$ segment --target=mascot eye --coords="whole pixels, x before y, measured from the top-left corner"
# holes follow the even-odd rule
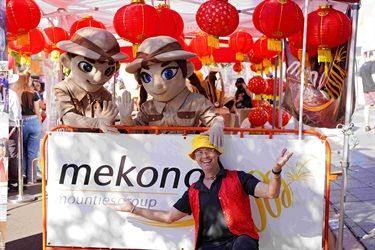
[[[165,69],[162,72],[162,77],[167,80],[171,80],[177,73],[178,71],[178,67],[169,67]]]
[[[142,72],[140,75],[141,79],[144,83],[150,83],[152,81],[152,77],[147,73],[146,72]]]
[[[90,73],[92,71],[93,67],[91,64],[85,61],[80,61],[78,65],[79,69],[85,72]]]
[[[114,66],[110,66],[112,67],[108,67],[105,71],[104,73],[105,75],[106,76],[111,76],[115,70],[115,67]]]

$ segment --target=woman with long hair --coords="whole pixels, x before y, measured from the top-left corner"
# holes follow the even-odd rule
[[[39,103],[39,98],[37,94],[31,85],[31,78],[30,73],[19,73],[19,80],[13,85],[12,89],[16,92],[19,97],[21,101],[22,110],[22,114],[23,150],[23,173],[27,178],[27,182],[36,181],[37,173],[37,169],[35,164],[34,168],[34,180],[32,180],[32,161],[38,157],[39,153],[40,142],[41,132],[41,124],[42,120],[40,112]]]

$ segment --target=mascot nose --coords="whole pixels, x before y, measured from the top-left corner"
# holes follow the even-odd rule
[[[101,82],[105,77],[102,71],[98,70],[99,71],[95,72],[94,76],[94,80],[97,82]]]

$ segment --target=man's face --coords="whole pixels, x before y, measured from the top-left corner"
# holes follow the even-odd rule
[[[109,81],[116,71],[116,64],[111,63],[107,62],[98,62],[100,61],[91,62],[87,61],[83,56],[76,56],[72,58],[71,57],[69,62],[71,71],[70,75],[76,83],[78,85],[82,88],[89,92],[94,92],[100,89],[105,83]]]
[[[194,152],[195,158],[195,160],[202,169],[204,171],[211,171],[216,168],[219,164],[218,162],[219,154],[216,150],[212,148],[208,148],[202,147],[203,148],[199,148]]]
[[[183,76],[181,71],[178,65],[175,61],[170,62],[155,64],[148,66],[148,69],[142,68],[139,74],[139,77],[145,90],[157,101],[165,102],[169,101],[179,94],[186,86],[186,80]]]

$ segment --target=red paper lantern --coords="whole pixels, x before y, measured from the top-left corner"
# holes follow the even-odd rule
[[[320,6],[319,9],[308,14],[308,23],[307,27],[308,31],[306,40],[308,44],[317,48],[318,48],[318,62],[332,62],[332,55],[330,49],[340,45],[347,41],[351,34],[351,21],[348,16],[341,12],[333,9],[331,5],[326,5],[324,6]]]
[[[172,9],[171,10],[169,5],[165,4],[161,4],[154,8],[156,8],[158,12],[160,19],[160,35],[169,36],[178,39],[183,32],[184,28],[184,23],[182,18],[180,14]]]
[[[254,72],[256,72],[263,69],[263,64],[262,66],[263,58],[256,56],[255,53],[254,49],[252,48],[247,55],[248,56],[248,60],[256,66],[254,66],[255,70]]]
[[[263,108],[259,107],[250,111],[248,115],[249,123],[250,121],[251,125],[257,128],[258,127],[263,127],[264,124],[267,123],[268,115],[266,111]]]
[[[233,71],[238,72],[236,73],[240,73],[243,69],[244,68],[241,62],[239,61],[237,61],[233,66]]]
[[[274,100],[274,83],[275,79],[271,78],[267,78],[266,80],[267,84],[267,88],[265,92],[263,93],[267,96],[263,96],[267,99]],[[276,100],[279,100],[279,91],[280,87],[279,80],[277,80],[276,85]],[[282,92],[285,92],[286,86],[286,84],[283,80],[282,88]]]
[[[36,54],[40,52],[44,49],[45,43],[45,41],[43,33],[38,29],[34,29],[30,31],[29,31],[27,35],[29,36],[30,43],[28,44],[22,45],[18,45],[16,41],[10,41],[8,45],[10,49],[15,51],[25,56],[30,56],[34,54]]]
[[[281,38],[285,38],[290,36],[294,34],[302,27],[303,23],[303,13],[298,4],[290,0],[265,0],[258,5],[255,9],[252,17],[253,23],[256,29],[269,38],[268,43],[268,49],[275,51],[281,51]]]
[[[61,41],[70,39],[70,37],[67,31],[60,27],[51,26],[51,27],[44,28],[45,40],[45,46],[44,51],[48,53],[50,53],[55,50],[62,52],[61,51],[61,50],[57,48],[56,44]]]
[[[15,35],[24,34],[28,33],[30,30],[35,29],[38,25],[40,21],[41,17],[41,12],[37,4],[32,0],[7,0],[6,11],[6,19],[7,31]]]
[[[196,34],[196,35],[190,42],[189,46],[189,50],[197,55],[199,59],[202,63],[204,65],[209,65],[213,63],[214,59],[212,54],[214,49],[213,48],[208,46],[208,34],[204,32],[200,32]]]
[[[123,6],[117,10],[114,16],[113,21],[114,28],[119,36],[125,40],[133,43],[133,56],[136,57],[136,53],[140,44],[146,39],[150,37],[158,36],[160,33],[160,18],[158,13],[156,9],[152,6],[145,4],[145,0],[131,0],[131,3]]]
[[[263,60],[263,68],[267,68],[272,66],[270,59],[275,57],[280,53],[277,51],[272,51],[268,49],[268,38],[265,36],[261,36],[261,37],[257,39],[254,43],[253,47],[255,56],[258,58],[262,58]]]
[[[230,36],[228,45],[235,53],[236,51],[236,60],[240,61],[244,61],[244,54],[250,53],[249,52],[253,45],[253,38],[246,30],[240,29],[239,30],[231,35]]]
[[[188,60],[188,62],[189,62],[193,63],[194,67],[195,72],[196,71],[199,71],[202,67],[202,62],[197,58],[199,57],[195,57],[193,58]]]
[[[223,36],[228,36],[235,31],[238,26],[239,22],[239,15],[237,9],[232,5],[228,3],[228,0],[210,0],[203,3],[198,9],[196,15],[196,21],[200,29],[205,32],[209,34],[209,47],[219,48],[219,42],[218,37]]]
[[[100,21],[96,19],[93,18],[93,16],[83,16],[82,18],[74,22],[71,26],[69,32],[71,36],[78,30],[85,27],[95,27],[97,28],[106,29],[104,24]]]
[[[283,109],[281,109],[281,111],[282,118],[281,124],[282,122],[281,127],[284,127],[289,123],[291,116],[288,112]],[[279,108],[276,108],[275,113],[276,111],[275,120],[275,127],[280,127],[279,124]],[[273,115],[272,111],[271,113],[268,114],[268,122],[271,126],[272,125]]]
[[[248,83],[248,87],[251,92],[255,94],[254,100],[261,100],[261,94],[263,94],[267,87],[267,83],[265,79],[260,76],[255,76],[251,78]]]

